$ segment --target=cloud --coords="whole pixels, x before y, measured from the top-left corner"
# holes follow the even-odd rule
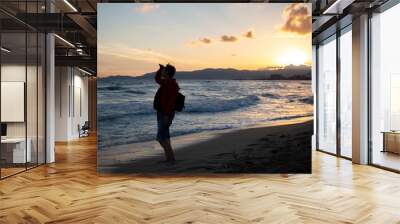
[[[255,38],[254,35],[254,29],[252,29],[248,31],[244,33],[243,32],[243,37],[252,39]]]
[[[235,36],[231,35],[222,35],[220,40],[223,42],[234,42],[238,40],[239,39]]]
[[[137,12],[143,13],[147,13],[155,10],[159,8],[159,4],[151,3],[141,3],[136,9]]]
[[[209,44],[213,41],[209,38],[201,38],[199,41],[205,44]]]
[[[108,45],[103,45],[98,47],[98,57],[99,63],[99,74],[107,74],[134,75],[139,75],[153,71],[155,65],[170,63],[182,69],[202,68],[211,62],[203,61],[198,61],[185,58],[176,58],[149,48],[140,49],[118,44],[112,44]]]
[[[190,45],[195,46],[201,45],[204,44],[210,44],[212,43],[212,39],[207,37],[203,37],[205,38],[199,38],[198,40],[192,41],[191,40]]]
[[[284,22],[280,27],[280,30],[284,32],[294,33],[300,35],[306,35],[310,33],[312,28],[311,15],[310,11],[307,5],[303,4],[299,4],[293,3],[286,7],[283,12]]]
[[[138,61],[140,61],[152,63],[156,63],[160,61],[166,62],[170,61],[174,61],[174,59],[168,56],[161,53],[156,52],[149,48],[145,49],[131,48],[126,46],[118,45],[113,45],[111,46],[100,46],[98,50],[100,55],[101,54],[106,55],[111,55],[116,57],[130,59],[134,59]]]
[[[213,43],[213,39],[208,37],[205,37],[201,38],[197,39],[199,40],[192,41],[190,42],[190,46],[196,46],[200,45],[209,44]],[[240,36],[230,35],[224,35],[220,36],[220,41],[223,42],[235,42],[239,40]],[[254,33],[254,29],[250,29],[242,34],[243,37],[246,38],[252,39],[255,38]]]

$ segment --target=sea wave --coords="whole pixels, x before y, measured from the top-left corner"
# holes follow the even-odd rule
[[[103,150],[107,148],[114,147],[120,145],[124,145],[136,143],[141,142],[150,141],[155,139],[155,134],[151,135],[147,135],[135,136],[131,138],[118,138],[118,141],[103,141],[106,139],[105,134],[102,134],[100,130],[99,135],[99,144]],[[200,128],[181,130],[175,130],[171,133],[171,137],[181,136],[184,135],[203,132],[206,131],[211,131],[224,130],[229,129],[237,127],[233,125],[221,125],[223,126],[209,128],[205,127],[204,128]],[[109,137],[111,136],[106,136]]]
[[[313,96],[309,96],[307,97],[295,95],[291,95],[289,96],[288,97],[288,102],[292,103],[294,102],[298,102],[306,104],[311,104],[311,106],[314,102],[314,100]]]
[[[267,98],[278,99],[282,97],[279,95],[274,94],[270,93],[264,93],[260,95]]]
[[[308,97],[305,97],[298,99],[298,101],[306,104],[313,104],[314,102],[314,97],[312,96]]]
[[[143,91],[133,90],[126,90],[125,92],[133,94],[141,95],[145,95],[147,93]]]
[[[296,102],[307,104],[313,104],[314,102],[313,96],[309,96],[305,97],[301,95],[297,95],[293,94],[285,96],[278,95],[276,94],[268,93],[264,93],[260,95],[265,98],[274,99],[281,99],[286,98],[287,102],[291,103]]]
[[[108,86],[98,87],[99,92],[100,91],[105,91],[103,90],[108,91],[117,91],[124,90],[125,88],[121,86],[115,85],[117,86]]]
[[[152,103],[130,102],[125,102],[121,103],[115,103],[103,104],[99,104],[98,107],[99,120],[102,121],[111,121],[123,118],[127,118],[135,116],[151,114],[155,113],[154,112]]]
[[[146,93],[147,92],[138,90],[130,89],[127,87],[118,85],[114,85],[112,86],[108,86],[98,87],[98,90],[102,92],[107,92],[122,91],[122,93],[127,93],[137,95],[145,95]]]
[[[245,97],[234,99],[227,99],[229,100],[221,99],[206,99],[200,100],[196,102],[191,102],[187,103],[186,108],[185,106],[184,112],[189,113],[198,113],[221,112],[225,112],[256,105],[259,103],[260,99],[258,96],[254,95],[250,95]]]
[[[298,115],[283,116],[275,118],[270,119],[270,121],[288,120],[299,118],[308,117],[310,117],[314,115],[311,113],[308,114]]]
[[[244,97],[235,99],[222,100],[224,99],[205,99],[194,101],[186,102],[185,108],[182,113],[196,114],[194,113],[211,113],[226,112],[235,110],[259,104],[260,98],[254,95]],[[100,104],[98,109],[99,111],[99,118],[101,121],[110,120],[114,120],[126,117],[131,117],[141,115],[150,115],[155,113],[153,107],[152,102],[147,101],[146,103],[130,102],[115,104]]]

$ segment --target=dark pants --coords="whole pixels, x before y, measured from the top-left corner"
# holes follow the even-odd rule
[[[174,114],[162,114],[164,113],[158,111],[157,114],[157,125],[158,123],[157,139],[160,144],[164,150],[165,152],[166,160],[171,162],[175,161],[175,158],[170,141],[170,137],[169,128],[171,125],[174,118]]]
[[[158,127],[157,136],[157,140],[168,140],[170,137],[169,127],[170,127],[174,118],[174,113],[170,114],[165,114],[161,112],[157,111],[157,121]]]

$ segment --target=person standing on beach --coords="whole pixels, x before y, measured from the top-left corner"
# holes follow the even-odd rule
[[[171,145],[170,138],[169,128],[171,125],[175,115],[175,106],[179,89],[178,83],[176,81],[173,77],[174,77],[176,70],[174,66],[167,64],[166,66],[160,65],[159,69],[156,73],[155,80],[160,86],[155,96],[153,105],[155,110],[157,111],[157,125],[158,129],[157,134],[157,140],[160,144],[164,150],[167,162],[175,162],[175,156]]]

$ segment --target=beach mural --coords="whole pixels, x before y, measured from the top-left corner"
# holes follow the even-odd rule
[[[311,137],[313,133],[313,96],[311,84],[311,4],[276,4],[269,3],[233,4],[225,3],[203,4],[141,3],[119,4],[104,3],[98,5],[98,166],[99,172],[171,174],[210,173],[311,173]]]

